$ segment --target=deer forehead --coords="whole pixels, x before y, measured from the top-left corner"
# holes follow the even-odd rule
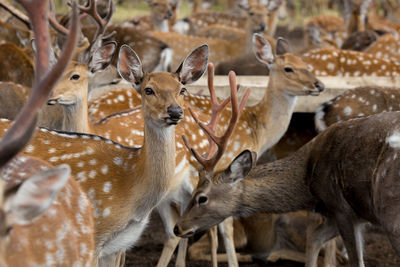
[[[276,59],[276,63],[283,66],[288,65],[289,65],[298,69],[306,69],[308,68],[306,63],[301,59],[298,57],[291,54],[286,54],[282,55],[278,55]]]
[[[181,82],[179,80],[178,76],[175,74],[165,72],[160,72],[158,73],[154,73],[148,74],[145,78],[143,83],[142,86],[143,89],[147,87],[149,87],[155,91],[161,93],[170,93],[175,94],[180,91],[180,90],[183,86]]]

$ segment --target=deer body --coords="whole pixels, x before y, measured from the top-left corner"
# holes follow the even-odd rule
[[[60,183],[57,196],[49,208],[37,219],[26,224],[14,224],[6,248],[5,260],[9,266],[59,265],[64,265],[92,266],[94,262],[95,251],[93,211],[88,198],[79,185],[74,179],[69,177],[70,170],[65,165],[55,168],[41,160],[25,156],[21,156],[14,159],[2,169],[1,176],[6,182],[6,192],[14,187],[15,191],[23,191],[27,184],[35,180],[39,190],[45,191],[46,187],[51,188],[51,184]],[[4,205],[7,210],[15,197],[12,193],[13,197],[7,196],[4,201]],[[57,190],[55,185],[52,190]],[[60,178],[63,176],[68,178]]]
[[[189,208],[178,222],[175,232],[183,236],[191,234],[200,229],[206,229],[232,215],[248,216],[254,213],[283,213],[300,210],[315,210],[325,216],[325,222],[310,235],[315,242],[313,246],[308,247],[309,259],[308,266],[314,266],[319,249],[322,244],[340,233],[344,240],[352,266],[363,266],[361,224],[368,221],[381,226],[387,234],[396,252],[400,253],[399,241],[400,237],[396,228],[399,222],[395,215],[399,208],[396,199],[398,195],[397,190],[399,182],[398,175],[396,171],[398,147],[398,124],[400,117],[399,112],[391,112],[339,123],[333,125],[291,156],[281,160],[255,167],[250,171],[252,164],[252,157],[249,151],[243,153],[224,171],[218,173],[211,179],[206,179],[198,185]],[[354,135],[362,143],[371,144],[358,146],[354,144]]]
[[[394,111],[400,110],[400,94],[397,88],[365,87],[358,87],[349,90],[329,101],[322,104],[317,110],[315,116],[315,126],[318,131],[322,131],[332,124],[341,121],[343,121],[358,117],[367,116],[383,112]]]
[[[374,55],[361,52],[335,49],[325,49],[316,49],[308,52],[303,55],[302,58],[310,67],[315,75],[327,76],[397,76],[400,72],[400,63],[393,60],[386,60],[382,58],[374,56]]]

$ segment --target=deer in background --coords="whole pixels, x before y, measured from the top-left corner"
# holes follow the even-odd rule
[[[136,17],[130,20],[123,23],[123,26],[134,26],[137,30],[146,31],[152,31],[169,32],[171,27],[175,22],[177,18],[177,15],[180,4],[180,0],[144,0],[149,5],[150,9],[150,15],[144,15]]]
[[[312,50],[302,55],[302,59],[308,64],[311,70],[315,75],[326,76],[346,76],[344,77],[353,76],[397,76],[400,72],[400,63],[394,60],[387,60],[374,55],[361,52],[336,49],[326,49],[323,48]]]
[[[255,213],[265,212],[270,213],[283,213],[300,210],[316,211],[324,217],[323,223],[316,227],[309,227],[307,234],[307,266],[316,266],[318,253],[324,243],[337,235],[341,235],[349,255],[350,266],[364,266],[363,253],[362,226],[367,222],[381,226],[388,237],[397,255],[400,256],[400,237],[397,230],[398,220],[397,214],[399,207],[397,203],[399,179],[398,175],[399,128],[400,112],[389,112],[334,124],[316,137],[292,155],[284,159],[254,167],[255,153],[245,149],[225,170],[213,172],[203,167],[199,172],[200,181],[187,209],[174,228],[174,232],[181,237],[188,237],[198,231],[207,229],[219,223],[229,216],[248,216]],[[353,142],[356,135],[358,142]]]
[[[262,33],[266,30],[267,18],[267,12],[265,7],[261,5],[254,5],[249,7],[243,27],[240,29],[245,29],[245,31],[236,31],[236,37],[232,37],[237,41],[233,42],[217,38],[221,35],[233,36],[230,30],[230,27],[220,26],[217,25],[216,35],[208,35],[213,38],[203,38],[192,36],[187,36],[175,33],[152,32],[152,35],[159,39],[168,45],[173,50],[172,65],[174,68],[182,59],[183,52],[204,43],[208,44],[210,48],[210,61],[217,65],[220,62],[229,60],[237,57],[242,54],[251,52],[252,46],[252,35],[255,33]],[[226,36],[225,39],[229,39]]]
[[[203,46],[194,51],[184,61],[176,73],[156,73],[144,74],[138,57],[129,47],[124,46],[119,55],[119,71],[123,77],[131,82],[141,94],[145,133],[142,147],[138,149],[127,148],[111,141],[95,135],[50,131],[46,129],[40,129],[26,148],[24,154],[33,154],[40,158],[55,164],[66,163],[71,166],[71,171],[83,189],[88,195],[94,208],[94,215],[96,222],[95,232],[96,254],[100,266],[114,264],[119,261],[120,253],[135,243],[146,225],[151,211],[175,186],[174,174],[175,164],[175,158],[169,156],[175,154],[174,126],[182,119],[183,114],[181,106],[183,102],[184,85],[193,82],[200,77],[204,71],[207,60],[207,47]],[[3,129],[10,127],[8,122],[0,122]],[[122,198],[125,205],[119,205]],[[152,187],[151,193],[145,188]]]
[[[81,266],[92,265],[94,257],[94,238],[93,231],[94,225],[91,210],[87,196],[70,176],[70,168],[66,165],[54,167],[47,163],[32,157],[16,156],[26,145],[34,133],[38,111],[45,102],[49,93],[64,70],[73,53],[77,38],[78,24],[78,15],[76,5],[72,5],[74,10],[70,36],[59,59],[51,69],[49,65],[49,35],[46,22],[47,18],[47,1],[37,1],[33,2],[22,0],[18,2],[28,11],[35,37],[41,35],[35,40],[39,55],[35,61],[35,78],[31,93],[26,105],[24,105],[16,119],[0,141],[0,209],[1,217],[0,230],[2,234],[0,242],[0,266],[23,266],[64,264]]]
[[[321,132],[334,123],[348,120],[354,118],[368,116],[379,113],[384,112],[396,111],[400,110],[400,94],[398,88],[387,88],[366,86],[364,87],[359,87],[348,90],[342,94],[320,105],[315,114],[315,125],[317,130]]]

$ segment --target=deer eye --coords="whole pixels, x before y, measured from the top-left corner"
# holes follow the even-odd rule
[[[249,15],[252,16],[254,15],[254,12],[249,12]]]
[[[284,68],[285,72],[290,73],[290,72],[294,72],[293,68],[289,67],[286,67]]]
[[[208,197],[203,195],[202,195],[198,197],[197,201],[199,205],[203,205],[207,203],[208,201]]]
[[[159,3],[153,3],[152,6],[154,6],[154,7],[159,5],[157,4]]]
[[[145,94],[148,95],[154,95],[155,94],[153,90],[150,88],[145,88]]]
[[[187,91],[187,89],[186,88],[182,88],[180,92],[180,95],[184,95]]]
[[[80,75],[76,74],[75,74],[69,79],[72,80],[79,80],[80,79]]]

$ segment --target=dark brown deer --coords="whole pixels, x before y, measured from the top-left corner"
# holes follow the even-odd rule
[[[200,181],[193,195],[190,205],[178,222],[174,230],[177,235],[187,237],[198,231],[212,227],[230,216],[248,216],[255,213],[283,213],[301,210],[314,211],[324,216],[324,222],[315,228],[309,228],[307,235],[307,259],[306,266],[316,266],[318,252],[325,242],[340,234],[348,251],[350,266],[364,266],[363,253],[362,226],[367,222],[381,226],[389,238],[396,253],[400,256],[400,235],[398,229],[399,221],[398,212],[400,207],[398,203],[400,182],[398,170],[400,142],[400,112],[389,112],[335,124],[330,127],[289,157],[270,163],[254,167],[255,153],[245,150],[225,170],[214,173],[203,168],[199,171]]]

